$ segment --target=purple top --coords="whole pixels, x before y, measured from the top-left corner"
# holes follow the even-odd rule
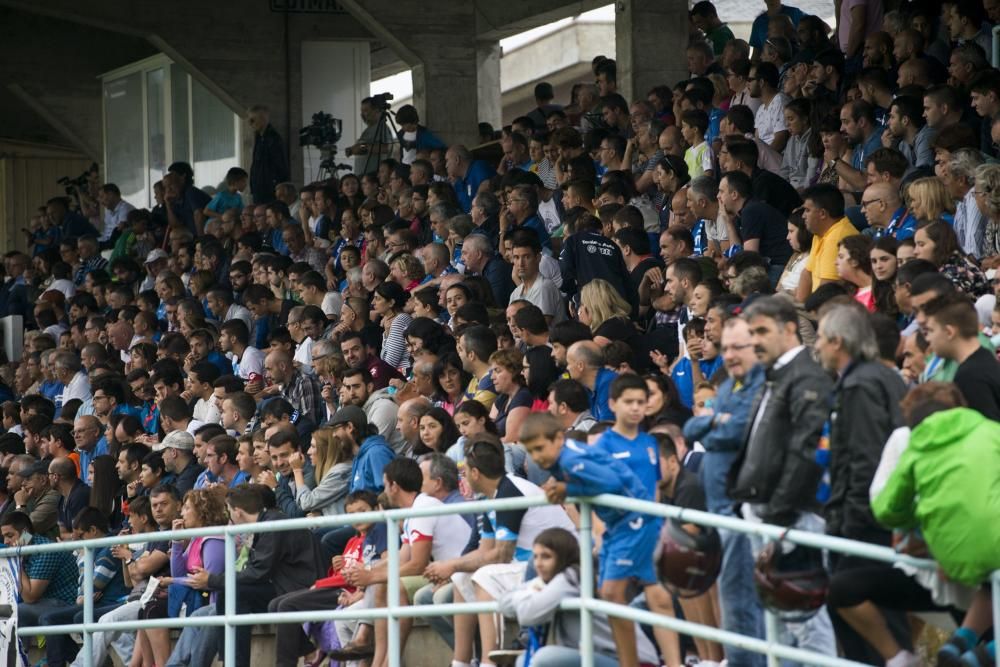
[[[218,574],[224,572],[225,560],[224,550],[225,544],[221,537],[207,537],[200,541],[202,568],[211,574]],[[171,548],[171,575],[177,584],[188,586],[188,548],[185,548],[181,542],[173,541]],[[210,600],[214,605],[218,594],[214,590],[210,595]],[[194,540],[189,544],[195,544]]]

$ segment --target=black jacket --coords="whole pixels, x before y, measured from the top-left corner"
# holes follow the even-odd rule
[[[620,249],[614,242],[600,234],[588,231],[579,231],[566,238],[563,243],[559,259],[563,278],[562,291],[569,296],[576,294],[582,286],[595,279],[603,279],[609,283],[629,302],[633,309],[633,315],[637,312],[638,296],[632,286]]]
[[[251,585],[271,582],[279,595],[310,587],[321,574],[318,550],[310,531],[305,528],[280,532],[258,533],[253,536],[248,559],[244,569],[236,573],[236,585]],[[279,510],[269,508],[260,515],[258,522],[282,520],[289,518]],[[208,585],[212,590],[223,590],[225,586],[225,573],[210,574]]]
[[[267,126],[263,133],[256,135],[253,151],[253,160],[251,166],[249,183],[255,203],[265,204],[274,200],[275,196],[274,192],[275,186],[290,179],[288,157],[281,137],[271,124]]]
[[[877,362],[863,362],[849,366],[836,384],[831,419],[830,448],[830,472],[831,494],[826,506],[827,532],[832,535],[875,543],[890,544],[890,533],[875,521],[870,508],[869,489],[880,460],[885,442],[894,429],[903,424],[899,404],[906,393],[906,387],[897,373]]]
[[[745,443],[730,472],[727,486],[730,497],[737,502],[747,502],[760,506],[754,508],[765,522],[790,526],[802,511],[815,511],[819,509],[816,494],[823,470],[816,460],[816,452],[824,426],[830,414],[830,397],[833,386],[832,380],[812,358],[808,349],[803,348],[790,362],[776,370],[772,368],[767,370],[765,387],[755,401],[748,424]],[[763,413],[758,420],[757,415],[762,408]]]
[[[793,186],[776,174],[756,167],[751,178],[752,184],[753,199],[767,203],[779,211],[786,219],[793,210],[802,205],[802,199]]]

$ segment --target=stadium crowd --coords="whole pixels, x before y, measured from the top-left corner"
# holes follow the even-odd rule
[[[121,534],[122,544],[95,554],[95,616],[103,622],[213,614],[224,607],[224,540],[160,541],[157,531],[542,495],[551,502],[530,509],[406,520],[402,525],[399,572],[386,568],[387,534],[382,523],[262,534],[240,540],[235,606],[240,613],[386,606],[388,578],[401,578],[401,604],[497,600],[507,623],[491,614],[425,618],[454,651],[452,667],[517,660],[538,667],[579,664],[580,618],[558,604],[579,594],[578,510],[566,497],[610,493],[882,545],[938,561],[934,573],[600,507],[594,513],[599,596],[754,637],[764,637],[764,609],[777,612],[783,643],[870,664],[908,667],[936,659],[917,652],[918,612],[944,612],[957,627],[935,656],[939,666],[996,664],[988,575],[1000,567],[1000,279],[1000,74],[987,60],[1000,1],[838,2],[837,27],[773,0],[754,22],[749,42],[736,39],[707,0],[690,9],[689,77],[630,101],[617,92],[615,61],[600,56],[563,107],[547,83],[535,87],[537,108],[497,132],[479,129],[503,154],[442,143],[409,105],[397,109],[398,137],[380,135],[378,100],[361,102],[366,131],[351,148],[356,172],[301,186],[289,182],[287,155],[263,105],[249,111],[256,142],[250,172],[234,167],[212,195],[196,187],[191,166],[175,162],[155,187],[155,207],[136,210],[95,173],[90,187],[48,202],[30,221],[29,251],[4,254],[0,316],[21,315],[25,328],[23,357],[0,368],[0,531],[8,547]],[[599,665],[765,664],[759,654],[595,614],[593,639]],[[274,665],[388,664],[386,623],[362,621],[277,625]],[[25,628],[81,621],[83,585],[75,555],[64,552],[19,557],[18,624]],[[207,627],[95,633],[95,665],[114,653],[129,666],[210,665],[221,648],[221,629]],[[46,638],[47,666],[82,665],[78,644],[68,636]],[[250,665],[250,627],[239,627],[236,665]]]

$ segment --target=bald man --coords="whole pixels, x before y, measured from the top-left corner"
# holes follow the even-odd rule
[[[664,129],[660,134],[658,141],[659,148],[664,152],[664,155],[672,155],[683,158],[686,148],[679,127],[672,125]]]
[[[91,480],[88,468],[95,457],[109,453],[107,441],[103,434],[103,428],[99,420],[94,415],[86,415],[77,418],[74,423],[74,429],[73,433],[77,451],[80,458],[80,479],[86,484],[91,485]]]
[[[617,376],[615,372],[605,368],[603,351],[599,345],[592,341],[580,341],[571,345],[567,352],[567,369],[571,378],[583,384],[589,392],[591,414],[599,421],[608,420],[614,420],[614,415],[609,407],[610,385]]]
[[[903,205],[897,189],[887,182],[875,182],[864,191],[861,204],[862,210],[870,226],[862,232],[876,239],[885,235],[892,236],[901,241],[910,238],[915,234],[916,220]]]
[[[419,396],[418,397],[407,400],[400,405],[397,415],[396,424],[397,431],[402,435],[404,443],[397,453],[408,457],[420,441],[419,430],[420,419],[429,412],[433,405],[427,397]]]
[[[78,478],[76,464],[69,457],[56,457],[50,462],[48,468],[50,486],[60,494],[57,512],[61,539],[66,540],[72,539],[73,531],[72,524],[74,519],[80,511],[89,505],[90,488]]]
[[[132,326],[127,321],[121,320],[111,325],[108,330],[108,334],[110,342],[113,348],[119,351],[122,362],[127,364],[130,360],[129,349],[130,349],[134,333]]]
[[[321,384],[315,377],[295,368],[291,355],[282,350],[274,350],[267,355],[264,365],[265,377],[277,390],[276,394],[288,401],[301,416],[308,416],[315,424],[325,421],[326,413]],[[269,395],[275,395],[269,386]]]

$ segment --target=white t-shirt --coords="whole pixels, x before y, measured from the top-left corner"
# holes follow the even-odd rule
[[[234,375],[245,380],[249,379],[249,376],[252,372],[263,376],[264,354],[255,347],[249,346],[244,351],[242,358],[238,360],[233,357],[231,352],[230,357],[233,362],[233,367]]]
[[[312,365],[312,358],[311,349],[314,341],[309,337],[305,337],[298,345],[294,357],[294,361],[300,364],[303,372],[314,376],[314,371]]]
[[[81,371],[75,374],[71,381],[65,388],[62,395],[62,400],[63,404],[73,399],[78,399],[85,401],[91,398],[91,389],[89,379],[86,373]]]
[[[525,561],[530,559],[534,542],[539,533],[549,528],[562,528],[576,535],[577,531],[568,515],[561,505],[545,505],[520,510],[490,511],[484,517],[481,536],[485,539],[494,539],[498,541],[516,541],[514,560]],[[499,483],[494,499],[525,497],[542,495],[542,489],[528,480],[508,474]]]
[[[402,154],[402,163],[408,165],[412,164],[415,161],[417,152],[415,148],[410,149],[403,149]],[[407,142],[415,142],[418,134],[415,132],[403,132],[403,140]]]
[[[442,561],[460,557],[471,536],[471,527],[461,515],[454,514],[434,517],[421,517],[405,519],[403,524],[402,539],[403,544],[413,544],[420,541],[431,540],[431,556],[434,561]],[[443,504],[440,500],[428,495],[421,493],[415,498],[412,508],[416,509],[439,506]]]
[[[221,416],[218,408],[214,400],[200,398],[197,402],[193,410],[193,419],[206,423],[221,423]]]
[[[522,299],[527,300],[541,309],[544,315],[558,319],[563,311],[561,293],[554,283],[539,275],[530,288],[526,292],[524,283],[517,286],[510,296],[510,303]]]
[[[778,92],[769,104],[761,104],[755,114],[755,126],[757,137],[769,144],[773,141],[775,133],[787,130],[783,113],[788,100],[786,94]]]

